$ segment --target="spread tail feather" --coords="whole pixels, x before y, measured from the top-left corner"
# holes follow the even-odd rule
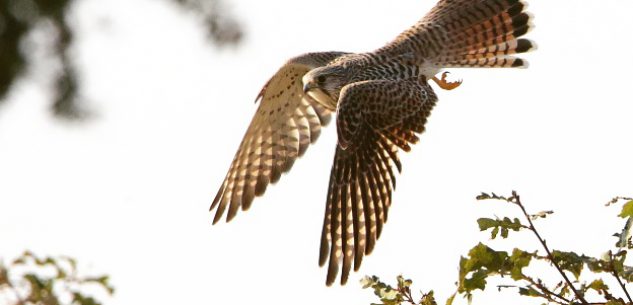
[[[443,46],[432,61],[437,66],[442,68],[455,67],[527,67],[528,63],[524,60],[510,55],[528,52],[536,48],[535,43],[527,39],[519,38],[527,33],[532,27],[531,22],[532,16],[524,10],[528,7],[524,2],[517,0],[452,1],[448,0],[442,0],[429,17],[440,28],[444,29]]]

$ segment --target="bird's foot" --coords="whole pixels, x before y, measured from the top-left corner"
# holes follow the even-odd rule
[[[438,79],[435,75],[432,79],[439,87],[445,90],[450,90],[454,89],[458,87],[462,84],[462,80],[459,80],[454,82],[450,82],[446,80],[447,74],[449,74],[449,72],[443,72],[442,75],[441,79]]]

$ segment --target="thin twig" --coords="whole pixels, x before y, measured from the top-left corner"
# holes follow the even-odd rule
[[[633,201],[633,198],[629,197],[617,196],[619,197],[615,197],[606,204],[606,206],[609,206],[614,204],[621,200],[628,201]]]
[[[554,259],[552,254],[544,239],[540,235],[536,229],[532,221],[530,216],[521,202],[519,196],[516,191],[512,191],[512,195],[515,199],[513,203],[519,206],[527,220],[529,224],[530,229],[535,235],[545,250],[551,263],[552,263],[573,291],[576,297],[580,300],[582,304],[587,305],[589,304],[580,293],[573,285],[572,283],[564,272],[559,265]]]
[[[546,293],[545,297],[552,302],[553,302],[560,304],[571,304],[571,301],[563,296],[550,290],[541,283],[537,282],[533,278],[526,276],[525,279],[526,281],[540,289],[545,295]],[[551,296],[554,296],[565,302],[565,303],[558,301],[554,300]]]
[[[413,305],[417,305],[416,304],[412,297],[410,289],[407,287],[401,287],[403,288],[398,288],[398,291],[406,298],[405,300]]]
[[[630,303],[633,303],[633,300],[632,300],[630,295],[624,284],[621,280],[619,275],[615,267],[614,261],[614,257],[612,253],[610,252],[609,251],[610,263],[612,272],[618,283],[626,295]]]

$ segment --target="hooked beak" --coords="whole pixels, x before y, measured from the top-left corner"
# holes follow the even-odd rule
[[[311,90],[315,88],[316,87],[314,83],[312,82],[306,82],[303,87],[303,92],[306,93]]]

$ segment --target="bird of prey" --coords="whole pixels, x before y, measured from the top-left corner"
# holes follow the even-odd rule
[[[259,105],[210,209],[215,210],[214,225],[226,213],[229,222],[239,210],[248,210],[255,197],[263,195],[268,185],[276,183],[281,177],[318,137],[321,129],[334,113],[338,140],[328,188],[320,247],[319,265],[329,264],[326,281],[328,286],[334,282],[342,268],[341,284],[346,284],[353,263],[355,272],[359,269],[363,256],[371,253],[386,221],[396,179],[394,167],[400,172],[399,150],[409,151],[423,131],[428,117],[438,98],[428,82],[432,80],[444,89],[454,89],[461,82],[447,82],[445,73],[438,77],[444,68],[464,67],[501,68],[527,67],[527,62],[512,55],[529,51],[535,46],[529,39],[520,38],[530,30],[530,15],[525,12],[526,4],[519,0],[440,0],[425,17],[381,48],[367,53],[328,52],[308,53],[292,58],[282,66],[262,88],[256,100]]]

